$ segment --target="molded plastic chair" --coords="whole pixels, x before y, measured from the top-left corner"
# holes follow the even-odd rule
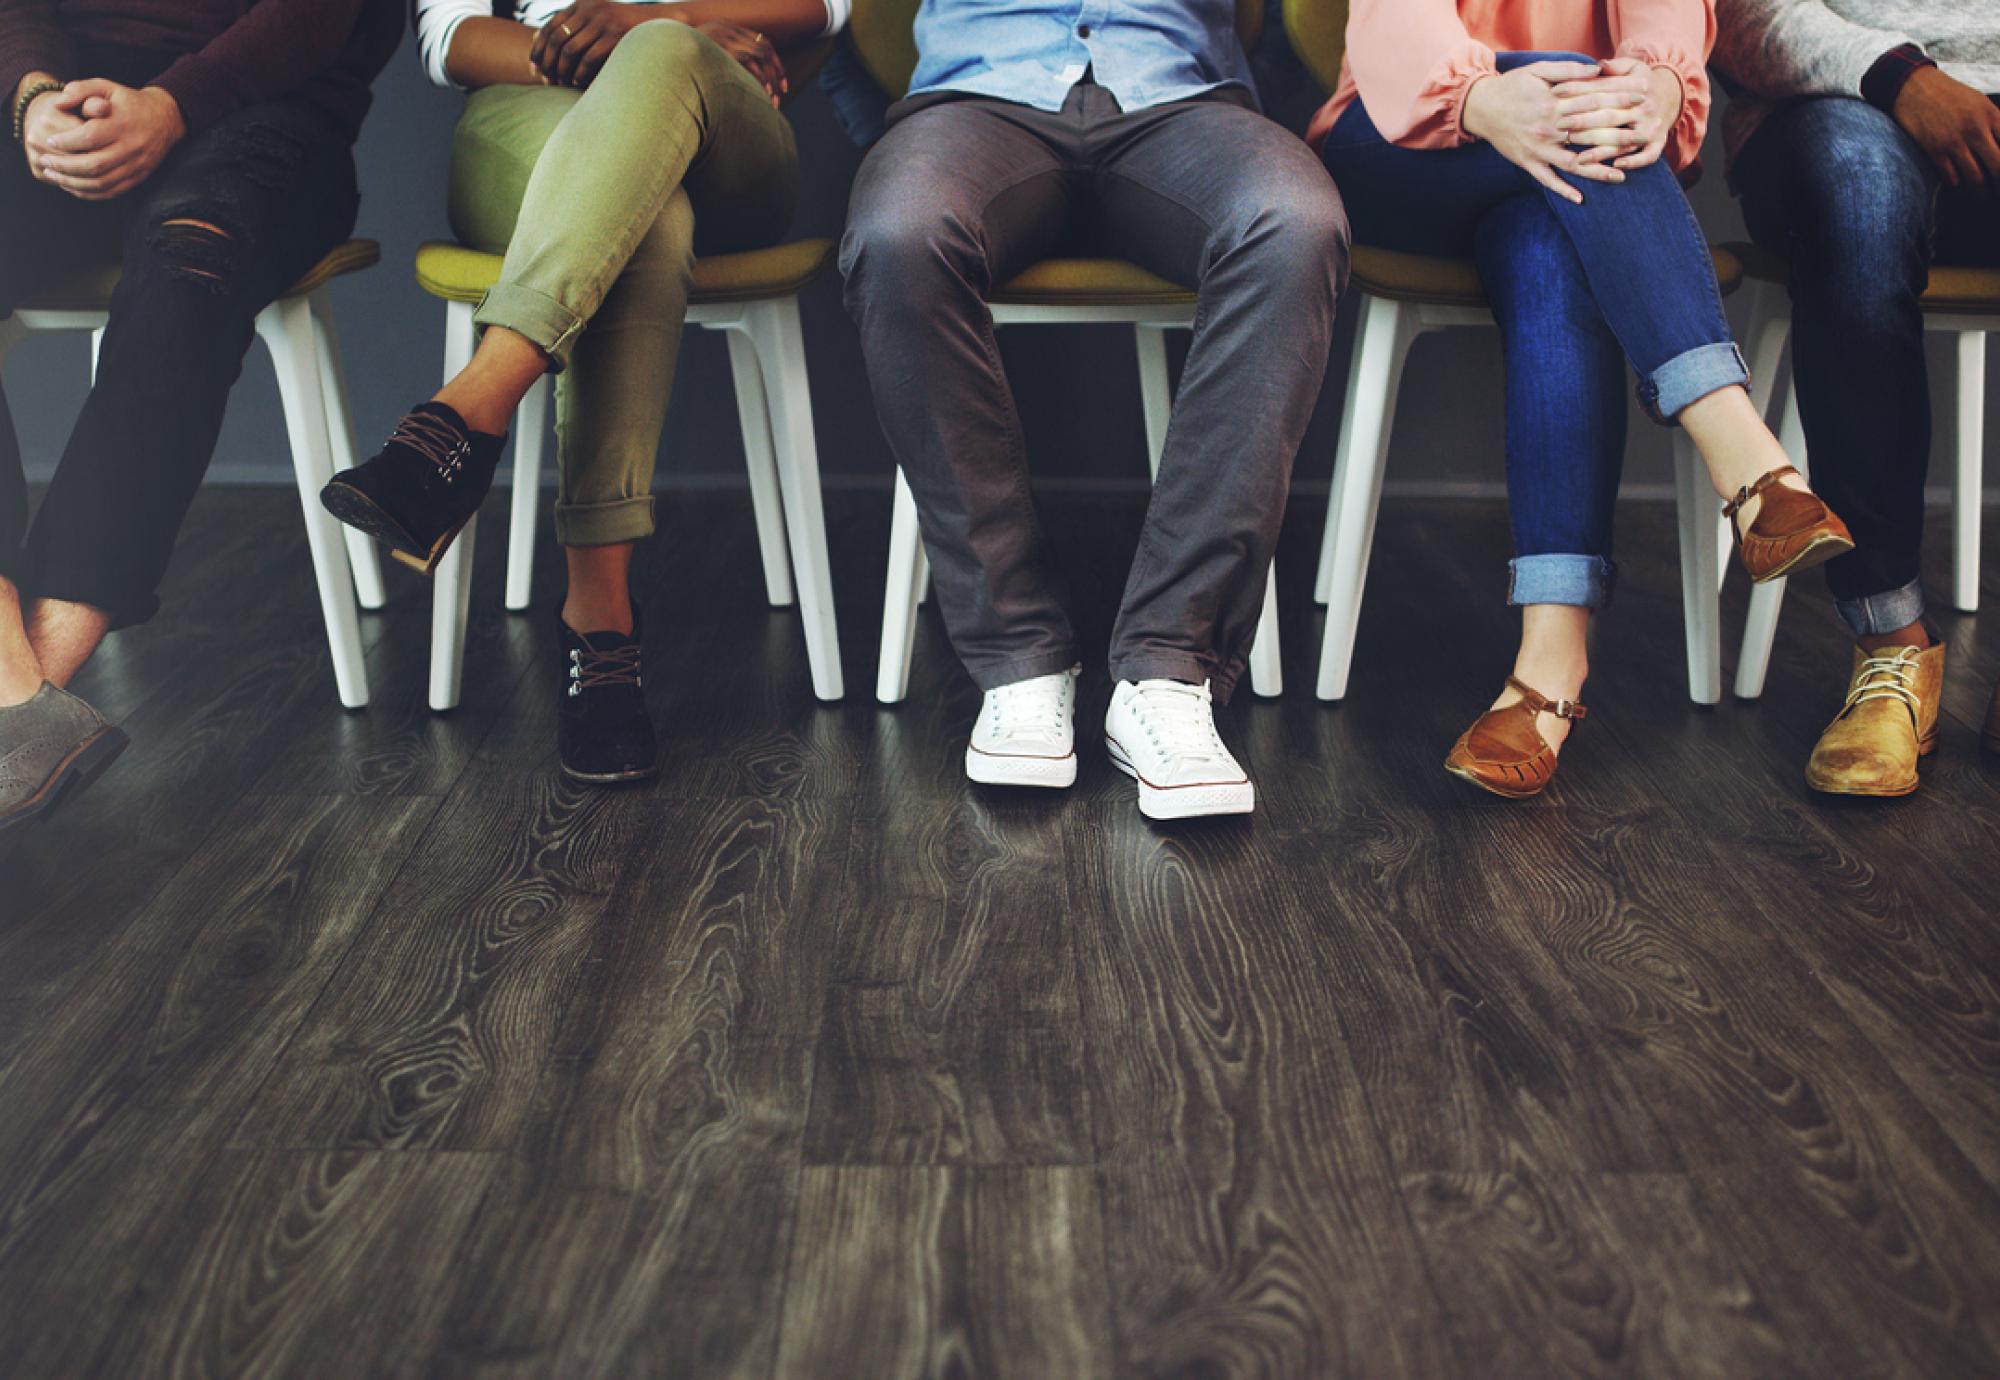
[[[318,503],[319,490],[337,470],[354,464],[353,433],[345,381],[327,288],[336,278],[369,268],[380,261],[380,248],[374,241],[354,239],[336,248],[256,318],[256,330],[271,355],[281,397],[304,519],[340,701],[351,710],[367,706],[369,695],[355,603],[376,610],[384,604],[380,568],[373,543],[334,520]],[[114,266],[88,273],[18,308],[11,317],[0,319],[0,361],[20,339],[39,332],[90,332],[92,372],[120,270]]]
[[[760,250],[701,258],[696,264],[687,322],[727,334],[767,594],[773,607],[793,603],[793,570],[815,692],[821,700],[839,700],[844,692],[798,296],[828,264],[835,248],[830,240],[810,239]],[[510,611],[528,608],[551,380],[544,378],[528,395],[517,414],[506,601]],[[417,252],[416,275],[422,290],[447,302],[445,377],[451,378],[470,361],[474,346],[473,308],[499,277],[503,257],[448,243],[428,243]],[[436,570],[429,701],[435,711],[454,708],[460,697],[476,521],[465,527]]]
[[[1357,245],[1353,252],[1351,285],[1363,298],[1346,394],[1315,592],[1328,611],[1316,687],[1322,701],[1345,698],[1351,671],[1360,609],[1400,383],[1412,342],[1428,330],[1495,324],[1472,261],[1429,257]],[[1721,697],[1719,586],[1730,543],[1703,465],[1683,430],[1674,430],[1684,618],[1690,695],[1696,703],[1713,704]],[[1340,73],[1348,9],[1346,0],[1284,0],[1285,25],[1294,51],[1329,91]],[[1725,295],[1741,281],[1741,266],[1725,251],[1714,251],[1717,274]]]
[[[1165,338],[1166,330],[1192,327],[1196,294],[1124,260],[1065,258],[1038,263],[993,293],[988,305],[995,325],[1114,323],[1134,326],[1150,468],[1156,478],[1172,403]],[[879,702],[896,704],[907,696],[918,608],[929,579],[913,497],[900,470],[896,482],[876,691]],[[847,33],[858,59],[884,90],[897,95],[906,90],[918,56],[910,32],[917,8],[916,0],[857,0]],[[1282,694],[1274,566],[1249,659],[1252,693],[1267,697]],[[1254,45],[1262,26],[1262,5],[1255,0],[1238,0],[1236,28],[1246,48]]]
[[[1935,266],[1921,301],[1927,330],[1955,337],[1956,439],[1953,472],[1953,605],[1964,612],[1976,611],[1979,588],[1987,333],[2000,331],[2000,269]],[[1809,467],[1786,350],[1791,325],[1788,294],[1789,264],[1783,257],[1751,244],[1730,244],[1753,283],[1750,365],[1759,380],[1769,380],[1762,403],[1780,410],[1782,440],[1802,473]],[[1776,580],[1753,587],[1734,689],[1739,698],[1757,698],[1764,690],[1786,581]]]

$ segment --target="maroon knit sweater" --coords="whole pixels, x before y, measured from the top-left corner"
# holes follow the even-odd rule
[[[390,56],[402,29],[402,0],[0,0],[0,97],[9,107],[23,77],[41,70],[68,81],[102,75],[89,69],[91,53],[102,50],[160,55],[160,73],[152,82],[175,96],[190,131],[202,129],[237,109],[296,93],[320,106],[356,132],[369,104],[369,84]]]

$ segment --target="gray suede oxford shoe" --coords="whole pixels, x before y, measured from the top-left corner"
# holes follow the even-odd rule
[[[46,681],[33,698],[19,705],[0,708],[0,829],[48,814],[92,783],[129,744],[127,734],[110,724],[89,705]]]

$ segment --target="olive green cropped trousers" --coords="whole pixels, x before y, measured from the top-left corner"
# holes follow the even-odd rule
[[[587,91],[527,84],[486,87],[471,95],[454,139],[449,200],[450,222],[461,243],[506,257],[502,275],[475,312],[477,325],[510,328],[546,351],[556,372],[560,487],[555,513],[558,539],[563,545],[592,546],[636,541],[654,531],[652,477],[679,349],[696,254],[759,248],[781,239],[796,209],[800,177],[793,133],[758,81],[710,39],[678,21],[641,23],[622,40]]]

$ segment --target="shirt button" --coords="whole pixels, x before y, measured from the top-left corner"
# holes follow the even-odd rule
[[[1078,26],[1076,31],[1078,38],[1087,39],[1091,36],[1091,29],[1089,25],[1086,24]]]

